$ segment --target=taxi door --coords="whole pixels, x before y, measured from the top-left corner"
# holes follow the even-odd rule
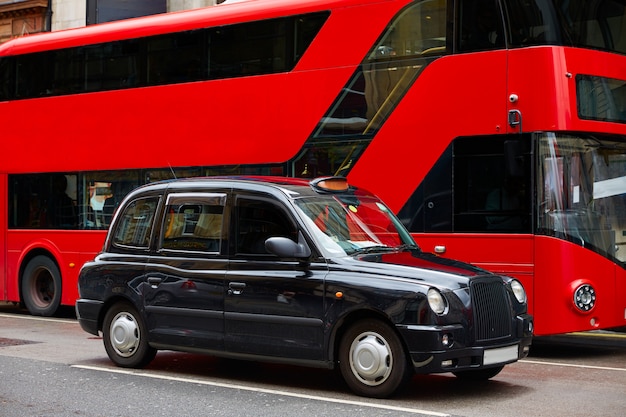
[[[290,213],[275,200],[268,197],[250,194],[236,196],[231,229],[231,255],[225,283],[225,347],[228,352],[239,354],[252,354],[270,357],[286,357],[304,360],[319,360],[323,358],[324,279],[326,274],[326,267],[315,270],[305,263],[295,259],[281,259],[267,252],[264,243],[268,237],[281,236],[297,240],[296,223]]]
[[[226,193],[217,192],[172,193],[167,197],[162,230],[155,254],[151,256],[146,270],[144,300],[147,322],[152,342],[164,348],[171,346],[180,346],[219,351],[223,350],[223,286],[227,262],[222,254],[224,247],[223,231],[225,227],[224,212]]]

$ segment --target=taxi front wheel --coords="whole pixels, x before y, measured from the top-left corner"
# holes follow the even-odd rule
[[[358,395],[377,398],[385,398],[391,396],[403,385],[408,381],[412,374],[402,343],[391,327],[378,320],[364,320],[356,323],[350,327],[342,337],[339,350],[339,367],[342,375],[348,386]]]
[[[114,305],[108,310],[105,316],[103,324],[103,340],[107,354],[112,361],[119,366],[130,368],[141,368],[145,366],[155,357],[157,350],[149,346],[147,338],[147,333],[145,325],[141,317],[135,308],[130,303],[122,302]]]

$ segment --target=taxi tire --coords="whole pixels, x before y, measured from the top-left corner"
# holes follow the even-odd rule
[[[155,348],[149,346],[147,337],[148,333],[144,321],[134,306],[128,302],[118,302],[109,308],[104,318],[102,330],[105,349],[110,359],[118,366],[128,368],[142,368],[153,360],[157,352]]]
[[[400,388],[407,383],[413,373],[401,340],[392,328],[381,321],[369,319],[354,323],[342,336],[339,347],[339,368],[346,383],[355,394],[362,396],[377,398],[386,398],[391,396]]]

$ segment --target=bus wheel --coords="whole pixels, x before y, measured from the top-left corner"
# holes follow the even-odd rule
[[[407,382],[412,373],[409,367],[406,355],[401,342],[393,330],[385,324],[377,320],[358,321],[342,337],[339,349],[339,368],[344,379],[350,388],[358,395],[379,398],[389,397],[399,388]]]
[[[51,316],[55,314],[60,304],[62,284],[60,270],[53,260],[46,256],[40,255],[33,258],[27,265],[24,271],[21,283],[21,291],[24,303],[27,308],[32,315],[45,316]]]
[[[107,312],[104,319],[102,330],[105,349],[110,359],[119,366],[130,368],[141,368],[148,364],[156,355],[157,350],[149,346],[147,338],[147,332],[143,320],[135,308],[129,302],[121,302],[112,306]]]

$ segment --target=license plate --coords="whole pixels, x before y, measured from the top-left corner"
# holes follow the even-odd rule
[[[512,346],[492,349],[488,349],[484,351],[483,365],[487,365],[510,362],[518,359],[518,345],[514,345]]]

